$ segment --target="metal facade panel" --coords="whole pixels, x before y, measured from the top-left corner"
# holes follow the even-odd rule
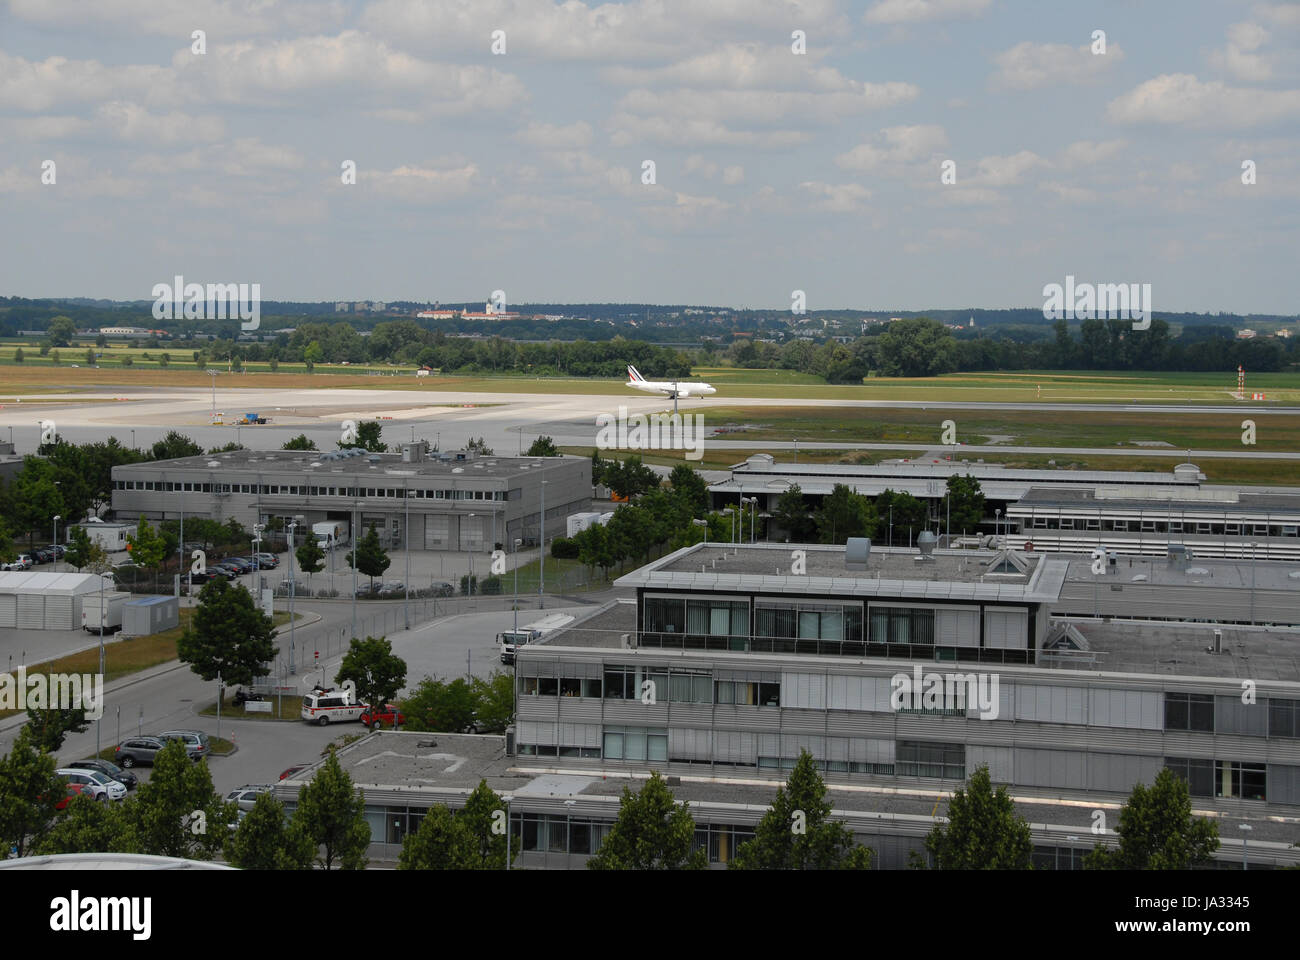
[[[1086,698],[1084,688],[1027,684],[1016,683],[1014,687],[1015,693],[1015,719],[1054,723],[1082,724],[1087,722]]]
[[[815,709],[824,709],[826,705],[826,675],[816,674],[787,672],[782,674],[781,687],[781,706],[786,707]]]
[[[988,765],[991,780],[996,783],[1012,783],[1014,776],[1014,749],[1009,747],[994,747],[978,745],[969,745],[966,750],[967,768],[967,777],[971,775],[982,765]]]
[[[1141,691],[1094,689],[1089,691],[1089,716],[1093,726],[1123,727],[1156,730],[1161,729],[1163,721],[1163,694],[1152,691]]]
[[[1084,789],[1086,781],[1085,754],[1081,752],[1044,749],[1017,748],[1015,752],[1015,783],[1020,785],[1072,789]]]
[[[757,752],[756,735],[748,732],[715,730],[714,735],[716,759],[722,762],[741,764],[755,764],[757,760]]]
[[[984,644],[986,648],[1017,649],[1025,649],[1028,645],[1028,611],[1023,608],[985,608],[985,631]]]
[[[937,645],[978,647],[980,643],[979,610],[976,606],[968,608],[941,608],[936,612],[935,641]]]
[[[668,747],[670,759],[697,760],[714,760],[711,731],[704,729],[674,728],[668,730]]]
[[[824,758],[826,754],[826,738],[822,736],[803,734],[782,734],[781,739],[781,758],[796,759],[802,750],[806,750],[816,758]]]
[[[1300,805],[1300,767],[1269,764],[1267,768],[1267,802],[1274,803]]]
[[[16,626],[17,598],[15,594],[0,594],[0,628],[12,628]]]
[[[1266,701],[1262,698],[1251,704],[1243,703],[1240,696],[1215,696],[1215,731],[1221,734],[1239,734],[1265,736],[1268,731],[1268,709]]]
[[[1164,764],[1160,758],[1108,753],[1087,754],[1088,778],[1088,789],[1122,793],[1130,793],[1136,784],[1141,783],[1149,785]]]
[[[74,605],[72,596],[58,595],[47,595],[45,599],[45,608],[44,629],[65,630],[74,629],[82,624],[73,621]]]

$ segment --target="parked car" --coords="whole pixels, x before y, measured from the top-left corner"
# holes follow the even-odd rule
[[[451,583],[443,581],[435,581],[430,585],[435,597],[450,597],[455,595],[455,587]]]
[[[221,561],[222,565],[234,568],[241,575],[253,572],[254,568],[252,561],[237,557],[227,558]]]
[[[84,784],[68,782],[65,795],[55,806],[55,810],[64,810],[74,796],[81,794],[83,791],[87,792]],[[100,799],[107,803],[107,795],[103,794]]]
[[[381,597],[394,597],[403,595],[406,588],[403,582],[394,581],[382,582],[377,591],[377,595]]]
[[[168,730],[157,735],[160,739],[169,740],[179,740],[183,742],[190,757],[197,761],[211,752],[208,734],[194,730]]]
[[[236,803],[241,811],[252,811],[258,796],[273,791],[274,785],[260,784],[262,785],[246,785],[230,792],[226,797],[226,801]]]
[[[54,561],[55,557],[53,551],[47,548],[37,548],[32,555],[37,564],[46,564]]]
[[[129,791],[137,787],[138,781],[135,775],[113,763],[109,761],[97,759],[88,759],[68,763],[67,767],[72,769],[93,770],[105,774],[123,785]]]
[[[400,713],[395,704],[388,704],[377,710],[367,707],[360,718],[362,724],[373,729],[379,729],[384,726],[392,728],[396,724],[404,724],[406,719],[404,715]]]
[[[246,692],[240,687],[236,692],[233,698],[233,704],[238,707],[247,702],[256,702],[265,700],[263,695],[258,693]]]
[[[55,771],[56,775],[67,779],[69,783],[82,784],[82,792],[88,792],[96,799],[122,800],[127,796],[127,787],[100,771],[68,768],[60,768]]]
[[[266,553],[259,553],[255,555],[261,567],[265,569],[276,569],[279,565],[279,560],[274,554]]]
[[[11,561],[0,566],[0,569],[11,571],[18,571],[30,569],[36,564],[31,555],[23,553],[17,556],[15,560]]]
[[[56,559],[62,559],[66,553],[66,547],[61,544],[56,544],[46,548],[54,551]]]
[[[283,771],[279,776],[278,780],[284,780],[289,778],[295,774],[311,766],[311,763],[295,764]]]
[[[240,574],[238,570],[234,567],[225,565],[224,563],[209,564],[207,567],[208,572],[218,576],[224,576],[228,580],[236,580]]]
[[[115,748],[114,759],[117,764],[124,768],[130,768],[138,764],[152,765],[156,754],[166,746],[166,741],[154,736],[137,736],[124,741]]]
[[[201,573],[191,573],[187,575],[187,582],[192,586],[202,586],[218,578],[221,574],[211,570]]]

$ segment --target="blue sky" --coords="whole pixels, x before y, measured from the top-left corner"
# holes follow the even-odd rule
[[[1297,213],[1300,197],[1300,3],[1230,1],[1018,2],[1014,0],[642,0],[604,4],[542,0],[201,1],[158,4],[152,0],[0,0],[0,295],[142,298],[178,273],[195,282],[260,282],[264,299],[469,300],[505,289],[508,302],[619,301],[785,307],[800,288],[810,309],[1039,306],[1049,282],[1152,283],[1154,309],[1296,313]],[[205,31],[206,54],[192,53],[191,31]],[[340,182],[345,160],[357,163],[356,184]],[[1255,162],[1256,184],[1242,184],[1242,161]],[[940,183],[943,161],[955,163],[956,183]],[[1105,30],[1106,54],[1093,54],[1093,31]],[[56,183],[40,182],[45,160],[55,161]],[[505,54],[492,54],[494,30],[505,31]],[[805,32],[806,54],[791,51],[794,30]],[[655,184],[642,183],[643,161],[655,161]]]

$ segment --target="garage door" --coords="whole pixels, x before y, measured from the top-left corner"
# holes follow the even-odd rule
[[[12,594],[0,594],[0,628],[12,628],[16,626],[16,595]]]
[[[44,629],[44,595],[18,595],[16,626],[21,629]]]
[[[81,624],[73,622],[73,598],[69,596],[47,596],[45,606],[45,629],[73,629]]]

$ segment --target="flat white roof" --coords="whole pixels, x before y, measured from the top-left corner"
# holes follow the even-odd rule
[[[97,575],[91,574],[15,571],[0,573],[0,593],[21,593],[26,594],[37,593],[70,596],[98,592],[101,588],[101,578]],[[110,583],[103,584],[105,591],[117,589]]]

